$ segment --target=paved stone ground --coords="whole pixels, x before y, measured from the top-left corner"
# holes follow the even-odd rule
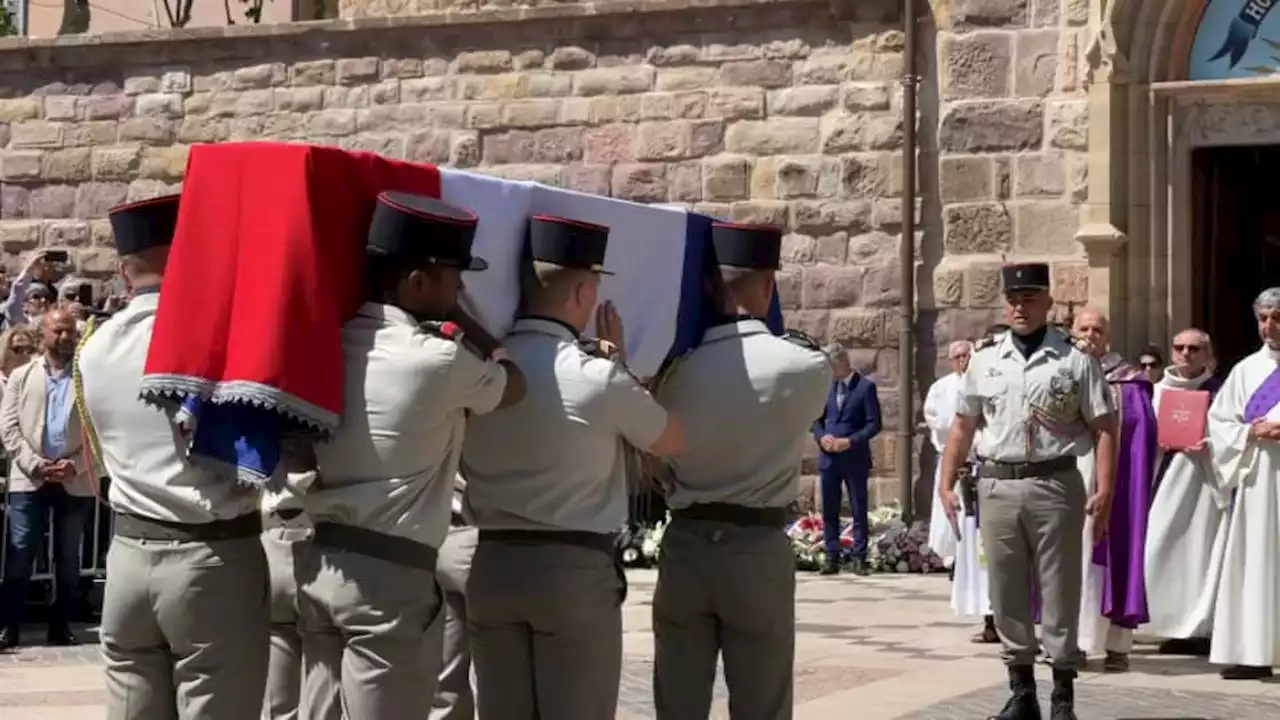
[[[948,585],[944,576],[821,577],[805,574],[798,585],[797,609],[796,720],[843,720],[853,715],[870,720],[977,720],[997,709],[1004,700],[1003,672],[993,647],[969,643],[975,623],[953,617],[948,608]],[[1082,720],[1272,720],[1280,717],[1280,683],[1225,683],[1201,660],[1155,656],[1150,644],[1140,644],[1133,659],[1133,672],[1123,675],[1083,674],[1078,686],[1078,713]],[[0,657],[0,720],[96,720],[104,716],[100,657],[92,644],[68,649],[28,647]],[[624,665],[618,716],[621,720],[646,720],[653,717],[651,681],[653,649],[650,616],[655,577],[652,572],[633,572],[631,593],[625,610]],[[726,691],[720,682],[710,718],[727,720]],[[42,639],[42,629],[33,627],[26,637],[33,641]],[[1048,694],[1047,669],[1043,669],[1042,697]],[[81,630],[91,640],[92,627]]]

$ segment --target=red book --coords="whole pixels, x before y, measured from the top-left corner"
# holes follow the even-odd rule
[[[1207,418],[1210,400],[1210,392],[1166,389],[1162,392],[1157,420],[1158,428],[1158,442],[1161,447],[1177,450],[1182,450],[1199,444],[1205,437]]]

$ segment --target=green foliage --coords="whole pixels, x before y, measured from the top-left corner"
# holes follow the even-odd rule
[[[16,22],[16,18],[11,14],[7,5],[0,4],[0,36],[11,36],[20,34]]]

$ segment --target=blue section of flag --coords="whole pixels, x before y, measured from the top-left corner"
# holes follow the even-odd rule
[[[710,230],[715,218],[692,212],[687,215],[684,262],[682,270],[681,295],[674,338],[668,357],[677,357],[698,346],[705,331],[719,321],[719,312],[710,299],[706,290],[705,279],[712,267],[711,243]],[[769,329],[780,336],[785,330],[779,299],[776,290],[766,319]]]

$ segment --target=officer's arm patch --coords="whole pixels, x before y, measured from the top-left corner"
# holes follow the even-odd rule
[[[797,329],[787,328],[781,337],[786,340],[804,348],[821,352],[821,346],[814,338]]]
[[[992,347],[994,347],[1003,337],[1003,333],[996,333],[998,334],[984,336],[978,339],[974,344],[974,352]]]

